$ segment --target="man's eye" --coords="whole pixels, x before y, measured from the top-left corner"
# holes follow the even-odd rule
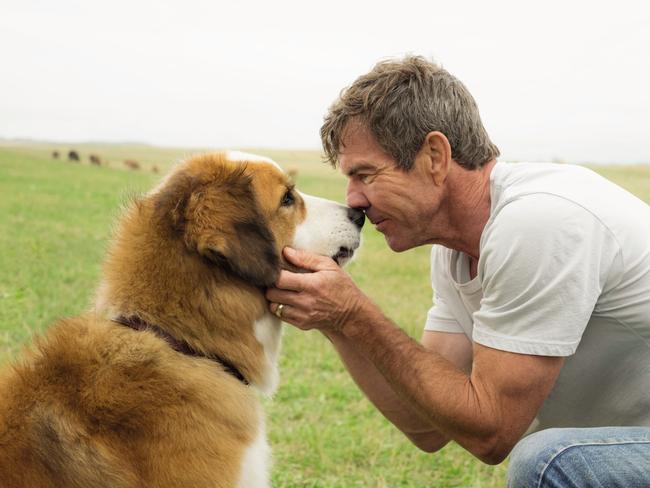
[[[281,206],[285,207],[293,205],[295,201],[295,198],[292,191],[288,190],[284,195],[281,201]]]
[[[360,175],[359,178],[360,179],[362,183],[367,184],[371,183],[374,179],[375,175],[371,174],[367,174],[363,175]]]

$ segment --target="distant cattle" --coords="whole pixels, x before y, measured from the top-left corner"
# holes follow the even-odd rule
[[[76,151],[72,150],[71,149],[68,153],[68,160],[71,161],[76,161],[78,162],[80,160],[79,155]]]
[[[153,165],[152,168],[151,167],[153,173],[157,174],[159,173],[159,169],[157,165]]]
[[[57,151],[53,151],[52,154],[52,158],[54,159],[58,159],[59,157],[59,152]]]
[[[128,159],[124,161],[124,164],[129,168],[133,170],[137,170],[140,169],[140,165],[137,161],[129,159]]]
[[[298,174],[298,169],[296,168],[290,168],[287,170],[287,174],[294,182]]]
[[[91,154],[89,157],[90,163],[94,165],[101,166],[101,160],[99,156],[94,154]]]

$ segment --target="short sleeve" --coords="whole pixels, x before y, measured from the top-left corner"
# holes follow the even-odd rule
[[[619,246],[611,233],[594,215],[575,203],[550,194],[535,194],[521,197],[503,206],[487,226],[481,241],[481,253],[478,270],[483,292],[480,309],[474,313],[473,341],[487,346],[518,353],[554,356],[568,356],[574,354],[602,290],[612,264],[619,252]]]
[[[431,278],[433,293],[433,299],[434,305],[429,309],[424,329],[426,331],[431,331],[457,333],[464,333],[458,321],[454,316],[452,308],[444,294],[451,292],[451,290],[446,290],[450,285],[450,277],[445,276],[448,268],[448,259],[445,259],[445,250],[440,246],[433,246],[431,252]]]

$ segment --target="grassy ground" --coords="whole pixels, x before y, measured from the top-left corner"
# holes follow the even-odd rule
[[[33,145],[0,147],[0,331],[0,363],[15,355],[33,333],[41,330],[58,317],[74,315],[85,309],[92,298],[111,225],[128,196],[151,187],[159,177],[150,171],[154,164],[163,169],[191,152],[183,149],[164,149],[141,146],[76,146],[82,157],[81,165],[50,158],[52,149],[67,152],[67,147]],[[327,341],[316,332],[300,332],[287,326],[281,362],[282,384],[275,398],[267,402],[269,432],[274,454],[274,487],[433,487],[495,487],[504,485],[505,466],[491,467],[482,465],[454,444],[431,456],[420,452],[401,437],[359,393]],[[428,277],[428,247],[396,255],[387,250],[381,235],[366,227],[364,250],[348,269],[363,289],[389,313],[409,334],[418,337],[432,298]],[[344,198],[344,179],[333,170],[321,163],[317,152],[259,151],[278,160],[286,169],[298,169],[297,186],[305,192],[339,200]],[[650,167],[596,169],[650,202]],[[86,163],[91,152],[110,162],[110,168],[97,168]],[[121,161],[128,158],[140,161],[145,171],[126,171]]]

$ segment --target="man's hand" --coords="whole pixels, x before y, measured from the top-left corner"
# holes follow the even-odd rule
[[[317,329],[323,332],[339,332],[357,316],[369,300],[354,283],[349,275],[345,272],[330,258],[286,247],[283,251],[285,257],[291,264],[310,272],[306,273],[294,273],[283,269],[275,287],[267,289],[266,298],[271,302],[270,307],[271,313],[276,313],[279,305],[283,303],[281,319],[304,330]]]

